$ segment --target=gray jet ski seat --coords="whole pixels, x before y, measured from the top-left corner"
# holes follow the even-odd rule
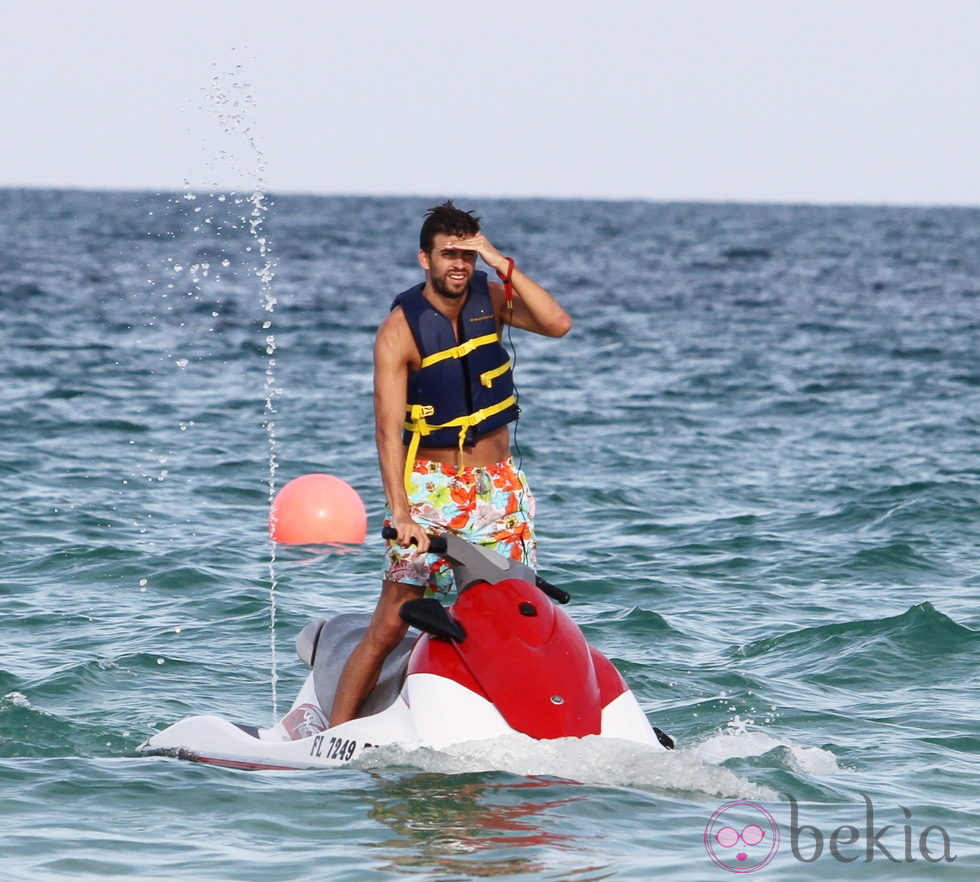
[[[364,613],[349,613],[339,615],[329,620],[320,619],[309,623],[300,633],[295,641],[298,657],[313,668],[314,686],[318,704],[325,714],[330,714],[339,677],[345,663],[367,629],[372,615]],[[377,684],[363,704],[358,717],[370,716],[387,708],[395,701],[400,691],[407,667],[409,654],[418,638],[418,634],[408,633],[385,661]]]

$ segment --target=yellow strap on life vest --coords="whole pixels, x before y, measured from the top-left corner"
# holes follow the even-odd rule
[[[491,389],[493,380],[505,374],[511,368],[511,362],[508,357],[508,360],[497,368],[487,371],[480,375],[480,383]]]
[[[468,340],[457,346],[434,353],[422,359],[420,368],[424,368],[448,358],[462,358],[481,346],[490,344],[499,341],[499,335],[495,332],[490,334]]]
[[[512,395],[502,401],[471,414],[462,416],[442,424],[432,425],[425,420],[435,412],[432,406],[415,404],[407,406],[408,419],[404,428],[412,433],[407,453],[404,475],[405,490],[410,493],[411,487],[411,479],[420,438],[434,431],[458,426],[460,429],[458,442],[460,457],[461,466],[467,429],[476,425],[517,403],[516,397]]]

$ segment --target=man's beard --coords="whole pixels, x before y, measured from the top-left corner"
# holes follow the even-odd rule
[[[468,293],[469,287],[469,283],[459,292],[448,290],[442,278],[431,277],[432,286],[436,293],[448,299],[456,300],[462,298]]]

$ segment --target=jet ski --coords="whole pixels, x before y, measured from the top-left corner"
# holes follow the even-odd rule
[[[433,597],[405,602],[400,615],[413,629],[385,661],[379,681],[365,702],[357,718],[331,728],[328,719],[341,669],[368,626],[370,614],[344,614],[310,622],[295,640],[299,658],[312,668],[288,712],[270,728],[260,728],[205,714],[186,718],[151,736],[137,750],[144,755],[166,755],[198,762],[243,769],[305,769],[343,766],[357,759],[363,752],[384,744],[441,749],[462,742],[490,739],[517,732],[538,740],[598,736],[637,742],[659,749],[673,749],[672,739],[650,723],[619,672],[608,659],[588,643],[578,626],[555,602],[568,603],[569,593],[548,583],[527,566],[449,533],[431,537],[431,550],[447,558],[452,566],[459,595],[449,608]]]

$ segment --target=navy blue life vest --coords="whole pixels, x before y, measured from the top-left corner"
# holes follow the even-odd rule
[[[409,448],[407,467],[411,468],[418,447],[439,448],[471,446],[482,436],[517,419],[518,412],[509,357],[501,343],[485,273],[476,271],[458,321],[459,339],[455,335],[452,322],[423,297],[424,282],[399,294],[392,303],[392,309],[401,306],[422,358],[421,368],[410,375],[408,383],[407,412],[404,439]]]

